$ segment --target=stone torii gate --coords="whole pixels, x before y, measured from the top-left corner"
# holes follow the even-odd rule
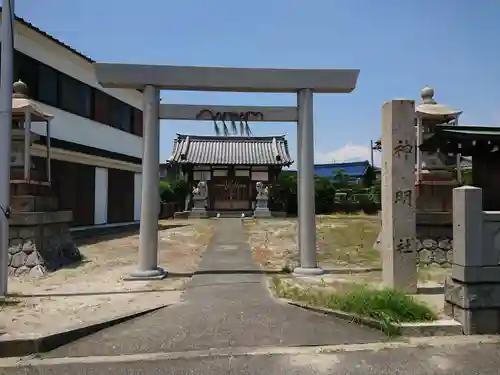
[[[275,121],[297,121],[298,163],[298,205],[299,209],[298,230],[300,266],[293,271],[298,275],[320,275],[324,271],[317,266],[316,251],[315,198],[314,173],[314,144],[313,93],[350,93],[355,89],[360,70],[328,69],[276,69],[167,66],[105,63],[95,63],[97,81],[105,88],[126,88],[143,90],[143,125],[142,198],[140,229],[139,262],[137,270],[130,275],[130,279],[154,279],[166,277],[166,272],[158,266],[158,235],[159,179],[159,118],[193,120],[198,119],[200,112],[207,109],[213,112],[259,112],[263,115],[256,119],[248,118],[248,120]],[[160,90],[251,92],[297,93],[297,107],[290,113],[290,107],[221,107],[177,105],[160,104]]]

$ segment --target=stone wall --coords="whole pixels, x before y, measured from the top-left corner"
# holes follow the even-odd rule
[[[428,265],[434,264],[445,267],[450,267],[453,257],[453,229],[452,216],[451,212],[417,212],[417,251],[419,264]]]
[[[420,265],[438,265],[442,267],[448,268],[451,266],[453,259],[453,239],[452,226],[435,226],[429,225],[427,226],[417,225],[416,249],[417,255],[417,263]],[[374,246],[375,249],[382,251],[381,242],[381,235],[379,235]]]
[[[451,265],[453,258],[453,239],[448,237],[439,237],[435,238],[417,238],[416,243],[418,258],[418,263],[421,265],[429,265],[434,264],[445,267],[449,267]]]
[[[70,211],[58,211],[49,213],[39,212],[14,212],[10,219],[9,244],[8,255],[10,276],[40,276],[50,271],[56,270],[68,264],[81,260],[81,255],[72,238],[69,231],[69,225],[72,215]]]

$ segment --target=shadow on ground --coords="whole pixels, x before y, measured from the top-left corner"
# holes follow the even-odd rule
[[[101,229],[95,229],[83,230],[81,234],[77,231],[72,232],[72,236],[77,246],[93,245],[100,242],[118,239],[139,234],[139,223],[122,227],[116,227]],[[159,224],[159,231],[187,226],[190,224]]]

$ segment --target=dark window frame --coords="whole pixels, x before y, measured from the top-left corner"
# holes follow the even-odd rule
[[[107,125],[122,131],[142,137],[142,111],[104,92],[74,78],[47,65],[15,49],[14,54],[14,81],[20,79],[27,84],[30,97],[43,103],[73,114]],[[44,71],[55,76],[56,81],[53,88],[57,93],[48,94],[42,93],[44,86],[51,85],[50,81],[43,81],[48,77],[42,75]],[[99,109],[97,103],[100,99],[104,101],[103,108]],[[108,106],[110,115],[106,119],[104,114]],[[73,98],[69,100],[68,92]],[[69,91],[63,94],[64,88]],[[81,103],[85,101],[89,102],[87,104]]]
[[[60,72],[59,72],[51,67],[41,63],[39,63],[37,68],[38,72],[38,84],[36,96],[36,100],[51,106],[58,107],[60,102],[59,95],[59,78]],[[48,93],[47,89],[51,89],[56,92]],[[53,75],[53,77],[48,77],[48,75]],[[52,81],[53,78],[56,81]],[[51,86],[53,87],[46,87]]]
[[[60,74],[58,82],[59,96],[59,102],[60,108],[68,112],[87,118],[91,118],[92,114],[92,91],[90,86],[66,74]]]

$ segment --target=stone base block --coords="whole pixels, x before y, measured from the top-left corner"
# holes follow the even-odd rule
[[[190,211],[183,211],[181,212],[175,212],[174,215],[174,219],[185,219],[189,217]]]
[[[11,207],[14,212],[40,212],[53,211],[57,210],[58,201],[56,197],[48,197],[28,195],[21,196],[17,196],[11,197]]]
[[[131,274],[124,278],[125,281],[129,281],[152,280],[161,280],[167,277],[168,275],[166,271],[159,267],[156,268],[151,270],[137,270],[131,273]]]
[[[452,192],[454,188],[459,186],[456,182],[450,181],[449,183],[441,184],[420,183],[416,185],[416,192],[417,196],[416,201],[416,206],[419,211],[423,212],[427,211],[436,212],[452,212]]]
[[[190,218],[209,218],[207,210],[203,208],[204,209],[198,208],[193,208],[189,215]]]
[[[271,211],[267,208],[255,208],[253,216],[256,218],[268,218],[272,217]]]
[[[318,267],[309,267],[311,268],[305,267],[295,267],[293,271],[293,275],[296,276],[317,276],[322,275],[324,274],[324,270],[322,268]]]
[[[458,281],[455,279],[448,278],[445,282],[444,288],[445,300],[447,302],[465,309],[477,310],[478,309],[500,309],[500,283],[466,283]]]
[[[36,181],[31,181],[28,183],[24,181],[17,181],[11,180],[10,187],[10,193],[11,197],[18,196],[28,195],[41,196],[53,196],[53,191],[49,184],[45,183],[41,183]]]
[[[481,283],[467,284],[450,278],[445,281],[445,313],[462,324],[463,328],[465,334],[500,334],[500,283]]]
[[[478,309],[480,310],[465,309],[447,302],[445,302],[445,314],[446,314],[461,324],[463,328],[463,333],[467,335],[488,334],[500,334],[500,309]]]
[[[82,257],[69,232],[69,227],[68,223],[52,223],[48,224],[26,225],[18,225],[10,227],[9,239],[8,260],[9,264],[8,269],[10,276],[21,276],[25,275],[34,276],[40,276],[75,262],[81,261]]]
[[[10,176],[11,180],[24,180],[24,168],[12,167],[11,166],[10,172]],[[36,181],[46,181],[46,178],[44,174],[37,170],[33,169],[31,169],[29,176],[30,179]]]

